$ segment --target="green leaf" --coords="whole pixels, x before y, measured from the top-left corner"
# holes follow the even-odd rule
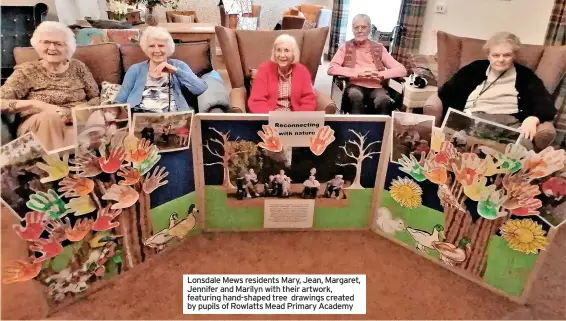
[[[61,253],[51,260],[51,265],[50,263],[51,269],[55,272],[59,272],[68,267],[75,253],[82,245],[82,241],[81,241],[72,244],[72,245],[64,247],[63,252]]]
[[[116,255],[110,259],[113,262],[117,264],[122,263],[122,260],[121,255]]]

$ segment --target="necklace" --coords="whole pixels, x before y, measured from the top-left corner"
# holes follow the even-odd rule
[[[482,94],[484,93],[496,83],[507,71],[508,70],[506,70],[496,77],[496,79],[487,85],[487,79],[484,81],[482,89],[478,94],[474,101],[473,106],[476,107],[478,101]]]

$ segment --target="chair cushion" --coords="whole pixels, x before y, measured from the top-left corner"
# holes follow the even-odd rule
[[[178,23],[194,23],[194,15],[186,15],[172,14],[173,20],[173,22]]]
[[[251,69],[257,68],[263,63],[270,60],[274,40],[281,34],[288,34],[294,37],[297,41],[299,48],[301,48],[303,43],[303,30],[292,30],[264,31],[241,30],[237,30],[236,33],[240,55],[242,62],[242,68],[245,77],[249,77],[249,73]]]
[[[121,88],[121,84],[115,84],[104,81],[101,85],[100,96],[100,104],[102,105],[111,104],[113,103],[116,96]]]
[[[554,93],[565,74],[566,70],[566,46],[550,46],[545,48],[536,71],[537,76],[542,79],[547,89],[550,93]]]
[[[101,44],[77,47],[77,49],[73,57],[78,60],[82,61],[89,69],[97,83],[101,85],[103,81],[107,81],[111,83],[121,83],[121,77],[120,56],[119,52],[118,45],[114,43],[104,43],[106,44]],[[35,50],[31,47],[20,48],[14,48],[14,55],[16,64],[18,64],[39,59],[39,57]]]
[[[438,68],[437,55],[427,55],[419,54],[413,53],[415,54],[409,54],[409,58],[410,66],[412,70],[415,74],[425,78],[430,86],[437,86]]]
[[[203,75],[202,78],[207,84],[208,86],[207,90],[202,94],[197,97],[198,103],[199,112],[203,113],[207,113],[214,109],[220,109],[224,111],[228,111],[230,107],[230,103],[229,96],[228,92],[221,77],[217,72],[213,70],[212,72]]]
[[[171,58],[181,60],[188,64],[192,71],[197,75],[201,75],[212,70],[210,55],[210,45],[206,42],[195,42],[193,43],[186,43],[176,44],[175,51],[171,57]],[[130,66],[148,59],[146,55],[142,50],[140,46],[136,44],[126,45],[120,47],[120,51],[122,55],[122,60],[123,68],[126,72]]]

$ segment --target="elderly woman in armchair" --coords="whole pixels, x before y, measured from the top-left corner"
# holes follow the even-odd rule
[[[47,21],[40,24],[36,29],[31,39],[31,44],[38,54],[40,59],[36,61],[28,62],[16,66],[13,72],[0,89],[1,113],[18,113],[23,119],[17,130],[17,135],[20,136],[29,132],[34,132],[45,148],[49,150],[61,148],[72,144],[72,125],[71,108],[80,105],[98,105],[99,88],[91,73],[83,62],[71,58],[75,52],[76,44],[73,32],[66,26],[58,22]]]
[[[300,58],[300,52],[295,38],[287,34],[282,34],[275,39],[273,46],[271,56],[271,60],[260,65],[254,80],[248,103],[249,110],[253,113],[267,113],[270,111],[316,111],[317,97],[311,82],[311,77],[310,73],[306,67],[298,62]]]
[[[191,94],[198,96],[205,92],[208,87],[205,81],[196,76],[187,64],[180,60],[167,58],[174,53],[175,47],[174,40],[165,28],[149,26],[143,31],[140,41],[140,46],[149,59],[133,65],[126,72],[121,88],[115,99],[115,103],[129,103],[133,111],[156,112],[190,111],[197,109],[188,104],[182,92],[182,88],[186,88]]]
[[[532,70],[514,61],[517,51],[521,45],[519,38],[513,34],[506,32],[500,32],[491,37],[485,44],[483,48],[487,54],[487,60],[477,60],[463,67],[439,89],[438,96],[442,103],[442,117],[444,118],[449,107],[462,111],[471,115],[490,120],[511,127],[520,129],[526,139],[532,141],[537,133],[537,127],[542,123],[552,121],[556,115],[556,111],[552,98],[542,82]],[[554,136],[556,132],[552,131],[544,134]],[[426,109],[432,106],[425,106],[425,113],[430,113]]]

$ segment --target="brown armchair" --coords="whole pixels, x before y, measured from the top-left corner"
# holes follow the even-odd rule
[[[305,30],[270,31],[256,30],[235,30],[219,26],[215,26],[216,32],[223,55],[232,88],[230,95],[232,109],[236,112],[246,112],[249,93],[249,83],[253,69],[257,69],[260,64],[270,59],[271,52],[273,43],[276,37],[284,33],[291,35],[296,39],[301,52],[300,62],[307,67],[311,74],[311,78],[313,85],[315,80],[327,35],[329,31],[328,27]],[[319,92],[315,90],[317,97],[317,110],[324,111],[329,114],[336,113],[337,107],[328,94]]]
[[[437,35],[438,61],[438,84],[439,88],[448,80],[462,67],[476,60],[487,58],[482,50],[485,40],[461,37],[439,31]],[[566,69],[566,46],[522,45],[518,53],[517,62],[532,69],[543,82],[547,90],[555,97]],[[551,144],[557,134],[552,122],[546,122],[539,125],[533,143],[534,147],[538,150],[543,149]],[[424,108],[424,114],[435,116],[437,127],[442,123],[442,116],[443,106],[437,94],[433,94],[426,102]]]

